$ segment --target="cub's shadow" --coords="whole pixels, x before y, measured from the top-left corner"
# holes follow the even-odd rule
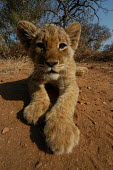
[[[21,80],[12,82],[4,83],[0,84],[0,94],[5,100],[9,100],[22,101],[24,102],[24,106],[23,107],[17,114],[17,119],[19,119],[22,123],[27,124],[26,120],[23,117],[23,112],[24,108],[28,105],[30,101],[30,97],[29,97],[27,85],[28,81],[28,79],[25,79]],[[32,141],[36,143],[37,147],[41,150],[42,150],[47,153],[52,153],[47,146],[45,141],[45,137],[43,133],[43,131],[45,124],[45,120],[44,116],[40,118],[36,126],[32,125],[30,125],[30,137]],[[51,102],[53,103],[57,100],[58,92],[56,89],[56,93],[52,93],[54,92],[54,87],[49,86],[51,85],[46,85],[46,89],[48,92]]]

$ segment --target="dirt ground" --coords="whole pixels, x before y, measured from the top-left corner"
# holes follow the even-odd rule
[[[72,150],[74,151],[70,154],[60,156],[56,156],[49,153],[43,137],[38,127],[27,125],[23,118],[22,114],[23,108],[29,103],[29,98],[27,90],[26,79],[32,71],[32,66],[26,64],[20,67],[16,70],[9,67],[5,62],[0,64],[1,69],[0,74],[0,82],[1,80],[0,89],[0,154],[0,170],[33,170],[38,169],[43,170],[113,170],[113,162],[112,158],[113,154],[112,150],[113,148],[113,104],[113,63],[87,63],[81,64],[81,66],[86,66],[89,68],[89,72],[85,75],[77,78],[78,83],[80,88],[80,94],[79,99],[75,113],[74,120],[81,132],[79,145]]]

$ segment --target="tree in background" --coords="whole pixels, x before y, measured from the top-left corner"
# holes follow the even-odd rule
[[[105,58],[109,59],[109,61],[113,61],[113,41],[112,43],[104,46],[103,52],[102,53],[104,57],[105,55],[104,59]]]
[[[103,10],[104,12],[108,12],[109,10],[105,8],[102,7],[105,0],[54,0],[56,1],[49,0],[51,5],[47,12],[49,12],[52,17],[50,17],[52,22],[56,23],[56,24],[60,25],[65,28],[70,22],[74,22],[75,20],[80,21],[80,22],[85,24],[92,20],[96,17],[99,21],[98,12],[99,9]]]
[[[104,46],[104,51],[107,52],[109,51],[110,53],[110,51],[113,52],[113,41],[111,44],[107,45]]]
[[[80,39],[79,46],[79,48],[77,50],[77,60],[81,61],[88,60],[96,60],[100,61],[100,60],[102,61],[107,60],[107,55],[103,55],[103,52],[102,51],[104,42],[110,38],[111,37],[111,33],[109,28],[106,27],[108,26],[102,26],[96,23],[94,24],[87,24],[82,26],[82,31],[81,35],[82,35]],[[105,54],[105,51],[104,52]],[[109,59],[110,61],[110,58]]]
[[[106,27],[108,26],[102,26],[97,23],[95,24],[87,24],[82,26],[82,32],[81,43],[83,43],[88,44],[86,45],[92,49],[92,50],[96,50],[100,49],[101,45],[102,47],[103,42],[110,38],[111,37],[111,33],[109,28]]]
[[[31,21],[35,23],[39,23],[44,13],[46,5],[44,3],[46,2],[43,0],[1,0],[0,3],[1,18],[0,25],[1,33],[4,37],[7,43],[11,43],[11,40],[15,40],[16,36],[15,35],[16,29],[16,25],[18,21],[22,20],[26,20]]]
[[[84,51],[84,47],[86,49],[93,50],[97,50],[102,46],[103,42],[109,38],[111,36],[110,31],[106,26],[101,26],[98,24],[92,24],[92,22],[95,17],[99,20],[98,13],[99,8],[105,12],[109,10],[102,7],[105,0],[53,0],[1,0],[0,3],[0,13],[1,17],[0,24],[0,33],[5,40],[6,44],[11,48],[12,46],[14,49],[14,44],[18,42],[16,38],[16,26],[18,21],[23,20],[27,20],[32,22],[36,25],[46,24],[47,23],[51,23],[51,22],[61,26],[65,28],[66,26],[72,22],[78,21],[81,23],[82,27],[82,34],[80,43],[80,47],[81,51]]]

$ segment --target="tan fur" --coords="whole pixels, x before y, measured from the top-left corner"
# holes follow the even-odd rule
[[[79,129],[75,125],[73,121],[73,116],[76,104],[78,99],[79,89],[76,80],[75,76],[76,70],[76,64],[73,57],[75,51],[78,45],[81,29],[80,24],[77,22],[72,24],[65,30],[52,24],[50,24],[38,29],[32,24],[26,21],[21,21],[18,23],[17,30],[18,36],[25,49],[27,50],[28,54],[33,61],[35,68],[33,73],[30,78],[29,84],[29,88],[31,97],[31,101],[29,105],[25,108],[24,112],[24,116],[29,123],[36,124],[39,119],[42,115],[45,115],[45,119],[46,123],[44,129],[44,133],[46,137],[46,142],[53,152],[53,153],[58,155],[71,152],[74,146],[78,144],[79,140],[79,133],[80,135]],[[50,110],[50,101],[49,97],[45,88],[45,84],[50,83],[58,87],[59,91],[59,97],[53,107]]]

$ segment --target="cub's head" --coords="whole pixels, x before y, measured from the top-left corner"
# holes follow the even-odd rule
[[[20,21],[18,24],[17,29],[17,33],[20,40],[28,54],[30,56],[34,63],[36,68],[41,72],[46,75],[56,75],[57,78],[61,70],[65,69],[65,68],[68,64],[70,60],[73,56],[76,49],[77,48],[81,30],[80,24],[77,22],[73,23],[64,30],[63,28],[56,26],[52,24],[47,25],[41,28],[36,28],[32,23],[25,21]]]

